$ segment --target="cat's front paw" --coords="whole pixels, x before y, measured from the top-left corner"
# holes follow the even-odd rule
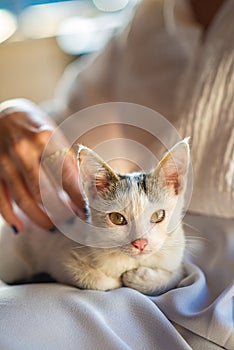
[[[171,272],[159,270],[154,270],[150,268],[146,267],[139,267],[139,268],[127,271],[122,276],[123,285],[137,290],[145,294],[150,295],[156,295],[166,291],[167,290],[168,282],[171,276]]]
[[[60,280],[61,282],[66,283],[72,285],[81,289],[87,289],[103,291],[107,291],[119,288],[122,286],[122,282],[120,278],[113,278],[104,274],[99,271],[99,272],[90,270],[89,273],[84,273],[81,275],[75,273],[72,275],[70,274],[66,276],[66,280]]]
[[[145,294],[149,294],[150,290],[149,285],[148,287],[149,282],[152,278],[151,273],[152,270],[148,268],[144,267],[140,267],[140,268],[127,271],[122,276],[123,285],[137,290]]]
[[[122,286],[121,280],[106,276],[101,276],[103,277],[98,278],[92,286],[92,282],[89,286],[88,284],[88,289],[93,289],[103,291],[107,291],[119,288]]]

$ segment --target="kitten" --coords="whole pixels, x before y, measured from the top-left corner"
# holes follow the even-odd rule
[[[181,219],[183,207],[183,201],[189,162],[189,151],[188,138],[174,146],[151,172],[147,174],[141,172],[123,175],[117,173],[97,155],[91,150],[83,146],[79,146],[78,159],[81,179],[90,215],[87,226],[94,227],[93,233],[86,232],[87,237],[92,237],[97,231],[103,242],[102,248],[79,244],[59,232],[53,234],[40,228],[24,217],[26,230],[16,236],[10,233],[8,225],[2,226],[0,240],[0,278],[7,282],[12,282],[23,278],[27,279],[40,272],[47,272],[59,282],[66,283],[84,289],[109,290],[124,286],[130,287],[149,295],[156,295],[176,287],[183,275],[183,261],[185,242]]]

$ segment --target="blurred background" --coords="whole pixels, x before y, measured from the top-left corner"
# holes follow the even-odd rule
[[[0,0],[0,102],[10,98],[21,97],[27,98],[37,103],[53,98],[55,87],[68,63],[82,56],[101,50],[115,33],[125,28],[131,19],[137,4],[140,0],[72,0],[61,1],[55,0],[51,1],[41,0]]]

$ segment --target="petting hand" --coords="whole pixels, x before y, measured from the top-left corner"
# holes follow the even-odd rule
[[[7,222],[14,227],[15,231],[20,231],[24,228],[20,218],[15,214],[12,202],[13,200],[25,214],[38,225],[44,228],[51,228],[53,225],[43,209],[41,202],[39,183],[39,173],[41,157],[45,147],[51,135],[56,127],[55,123],[49,118],[37,107],[31,102],[24,100],[11,100],[0,105],[0,213]],[[64,162],[62,175],[63,177],[63,189],[66,191],[77,208],[77,212],[82,216],[84,205],[83,197],[80,191],[78,180],[78,171],[75,158],[70,151]],[[51,151],[51,153],[66,145],[66,141],[61,133],[61,137]]]

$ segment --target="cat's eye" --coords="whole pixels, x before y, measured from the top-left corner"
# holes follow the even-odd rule
[[[127,223],[127,222],[124,216],[121,214],[117,212],[113,212],[109,214],[109,218],[112,223],[116,225],[126,225]]]
[[[151,217],[151,222],[154,223],[158,223],[164,220],[165,216],[165,210],[161,209],[159,210],[154,212]]]

